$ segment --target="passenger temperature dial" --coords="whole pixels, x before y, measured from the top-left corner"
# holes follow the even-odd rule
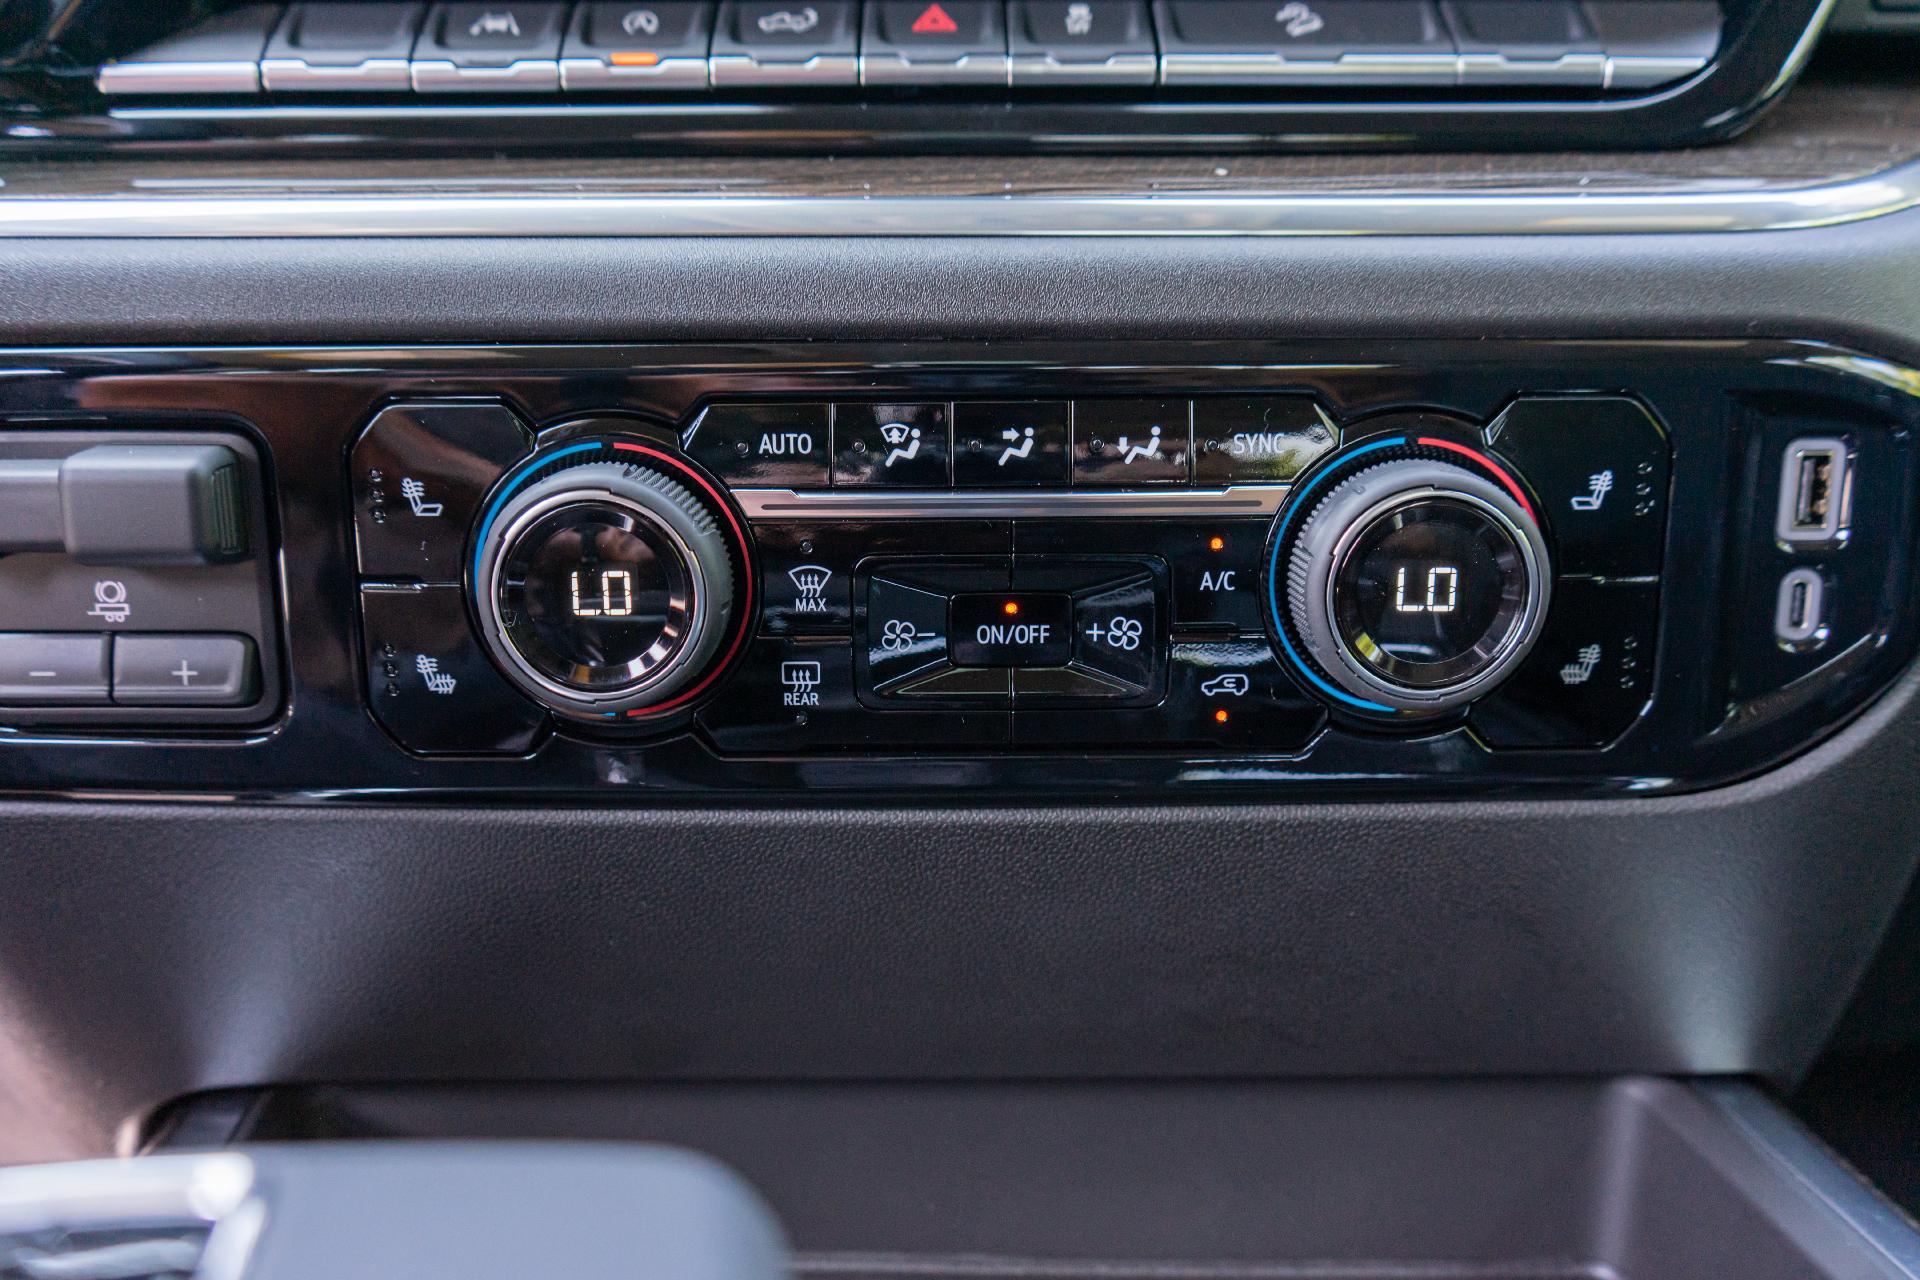
[[[737,598],[751,582],[740,526],[716,488],[680,459],[647,442],[603,439],[572,443],[535,457],[507,478],[483,518],[474,558],[472,592],[482,633],[500,668],[525,692],[558,713],[599,723],[659,715],[684,706],[709,683],[739,640],[751,602]]]
[[[1549,595],[1548,552],[1530,504],[1514,480],[1491,458],[1446,439],[1371,441],[1323,471],[1301,491],[1276,524],[1270,610],[1279,642],[1311,684],[1345,710],[1393,718],[1434,716],[1459,707],[1490,689],[1526,656],[1543,626]]]

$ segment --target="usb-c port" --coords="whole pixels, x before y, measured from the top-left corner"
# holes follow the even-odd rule
[[[1849,452],[1843,440],[1828,438],[1804,438],[1789,444],[1783,459],[1776,529],[1779,538],[1786,544],[1829,544],[1845,540],[1849,525],[1852,477]]]
[[[1818,571],[1809,566],[1792,570],[1783,576],[1779,585],[1774,622],[1776,638],[1783,647],[1796,650],[1815,647],[1825,639],[1827,632],[1825,620],[1824,580]]]

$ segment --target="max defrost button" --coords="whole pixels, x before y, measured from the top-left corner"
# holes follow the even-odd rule
[[[961,595],[952,598],[950,655],[955,664],[965,667],[1052,667],[1065,665],[1073,655],[1072,600],[1067,594],[1010,593]]]
[[[113,702],[129,706],[246,706],[257,697],[258,669],[252,641],[244,636],[123,634],[116,638],[113,648]]]

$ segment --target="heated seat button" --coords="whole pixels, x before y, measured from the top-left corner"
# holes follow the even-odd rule
[[[1191,408],[1186,400],[1084,400],[1075,402],[1073,478],[1074,486],[1126,488],[1185,484],[1190,480]]]
[[[517,692],[488,660],[469,624],[463,590],[456,586],[376,586],[362,589],[361,600],[368,703],[375,717],[401,745],[419,754],[524,754],[535,744],[547,720],[543,709]]]
[[[747,487],[826,488],[830,481],[829,406],[810,403],[722,404],[707,407],[686,432],[685,447],[690,457],[730,485]]]
[[[1196,400],[1193,407],[1194,482],[1205,487],[1223,487],[1235,484],[1289,483],[1336,443],[1334,429],[1313,398],[1299,395]]]
[[[370,578],[455,582],[461,580],[467,535],[483,496],[500,474],[528,451],[532,438],[514,412],[498,404],[420,403],[389,406],[373,419],[354,447],[350,463],[360,572]]]
[[[953,662],[962,667],[1054,667],[1066,665],[1073,653],[1072,600],[1069,595],[1052,593],[992,593],[955,596],[952,601],[950,617],[951,634],[950,653]]]
[[[1660,588],[1654,582],[1604,583],[1581,579],[1562,579],[1555,584],[1546,627],[1528,659],[1495,693],[1476,704],[1471,714],[1471,725],[1488,744],[1500,748],[1598,747],[1608,745],[1632,727],[1652,697]]]
[[[709,86],[708,55],[714,12],[713,0],[601,0],[576,7],[561,50],[562,85],[567,91],[632,90],[703,90]]]
[[[939,402],[911,404],[839,404],[834,410],[834,485],[945,488],[951,485],[951,449],[949,404]]]
[[[259,667],[252,640],[244,636],[183,634],[178,635],[124,634],[117,637],[113,646],[113,702],[128,706],[247,706],[258,697]]]
[[[1006,86],[1008,72],[1007,45],[1001,0],[867,0],[860,59],[863,84],[972,84]]]
[[[961,403],[954,406],[955,484],[962,487],[1066,487],[1070,478],[1071,405],[1066,402],[1037,402]]]
[[[1565,574],[1622,577],[1658,575],[1663,558],[1671,455],[1666,434],[1641,403],[1624,397],[1526,397],[1512,403],[1490,429],[1496,451],[1513,463],[1541,500],[1545,521],[1556,539],[1556,570]]]
[[[111,637],[99,634],[25,633],[0,633],[0,704],[19,706],[101,706],[109,702],[109,657]]]
[[[855,0],[723,0],[711,45],[710,73],[715,88],[850,86],[858,83],[858,5]]]
[[[1009,7],[1009,39],[1012,84],[1036,86],[1129,84],[1152,85],[1157,78],[1157,52],[1146,0],[1011,0]]]

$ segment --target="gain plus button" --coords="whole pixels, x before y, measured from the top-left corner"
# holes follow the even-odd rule
[[[951,607],[951,658],[962,667],[1055,667],[1067,664],[1073,649],[1071,596],[1051,593],[956,595]]]

